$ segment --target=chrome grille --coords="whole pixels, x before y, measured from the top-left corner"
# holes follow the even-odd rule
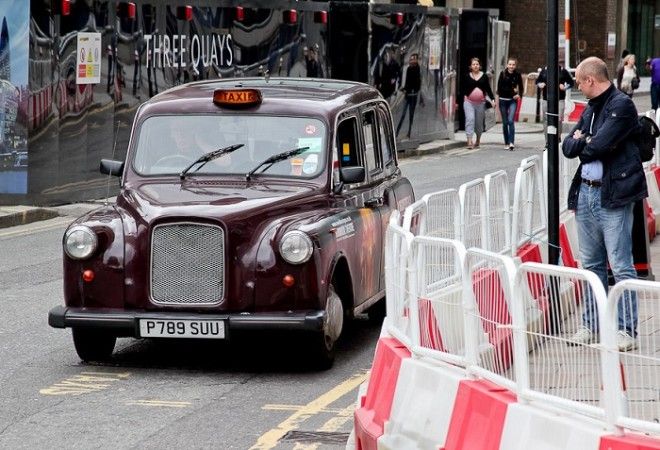
[[[224,233],[221,227],[216,226],[186,223],[177,223],[155,226],[152,233],[151,262],[151,298],[154,303],[172,305],[209,305],[221,303],[224,293]]]

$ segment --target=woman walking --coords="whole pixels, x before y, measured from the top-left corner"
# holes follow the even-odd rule
[[[508,58],[507,67],[499,76],[497,87],[497,94],[499,98],[499,108],[502,119],[502,123],[505,148],[512,151],[514,150],[515,132],[514,120],[517,107],[517,103],[523,92],[523,83],[521,74],[516,69],[518,61],[514,58]]]
[[[623,60],[623,64],[619,69],[617,75],[617,88],[632,98],[635,89],[639,88],[639,77],[637,74],[635,63],[635,54],[628,54]]]
[[[481,66],[479,58],[472,58],[470,61],[470,71],[468,75],[462,83],[463,90],[465,121],[465,130],[467,138],[467,147],[472,148],[479,147],[480,143],[480,137],[484,130],[486,95],[494,102],[494,96],[491,89],[487,75],[481,71]],[[475,140],[472,139],[474,134]]]

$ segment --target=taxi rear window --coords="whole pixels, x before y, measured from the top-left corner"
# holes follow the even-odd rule
[[[206,163],[197,170],[190,170],[189,175],[201,175],[246,174],[266,159],[277,154],[302,147],[308,147],[304,152],[264,168],[263,175],[270,176],[311,178],[319,175],[324,169],[326,158],[326,127],[319,119],[307,118],[238,114],[228,115],[154,116],[145,120],[139,128],[133,166],[134,170],[141,175],[177,175],[199,157],[212,151],[238,144],[243,146]]]

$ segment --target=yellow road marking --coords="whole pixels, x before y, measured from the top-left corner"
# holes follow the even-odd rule
[[[319,429],[316,431],[327,432],[335,432],[341,429],[341,427],[352,419],[355,411],[355,404],[352,404],[341,410],[337,416],[330,419]]]
[[[297,405],[275,404],[267,404],[262,407],[263,410],[296,411],[304,407],[303,405]],[[324,408],[318,412],[325,413],[331,413],[336,414],[341,413],[342,409],[332,408]]]
[[[320,412],[335,401],[355,389],[368,378],[368,372],[355,374],[337,386],[301,408],[282,422],[275,428],[268,431],[259,438],[256,444],[251,447],[250,450],[265,450],[274,448],[282,437],[288,432],[297,428],[301,423]]]
[[[150,406],[155,407],[185,408],[188,407],[192,404],[190,402],[180,401],[153,400],[135,400],[126,402],[127,405]]]
[[[352,419],[355,409],[355,404],[351,404],[345,408],[338,411],[337,416],[330,419],[325,423],[316,431],[325,432],[336,432],[340,430],[342,426]],[[296,443],[293,450],[315,450],[319,448],[320,443],[310,443],[308,444]]]
[[[39,391],[42,395],[77,395],[104,390],[110,386],[114,382],[128,378],[130,373],[91,372],[90,372],[82,372],[81,374],[73,376],[52,385]]]

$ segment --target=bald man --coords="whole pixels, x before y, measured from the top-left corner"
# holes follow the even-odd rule
[[[580,260],[584,269],[592,270],[599,278],[607,292],[608,286],[607,266],[608,260],[616,282],[637,277],[633,262],[632,245],[633,207],[635,202],[644,199],[648,194],[645,176],[636,142],[636,136],[639,132],[638,113],[632,100],[611,83],[606,65],[600,58],[590,57],[579,64],[576,70],[576,82],[581,92],[589,99],[588,104],[575,127],[563,142],[562,151],[567,158],[580,158],[580,164],[570,187],[568,197],[568,208],[576,211]],[[637,298],[632,294],[626,294],[618,301],[618,325],[617,344],[621,352],[636,349],[637,317]],[[597,340],[598,320],[595,302],[588,292],[585,299],[581,328],[571,337],[574,344],[587,344]]]

